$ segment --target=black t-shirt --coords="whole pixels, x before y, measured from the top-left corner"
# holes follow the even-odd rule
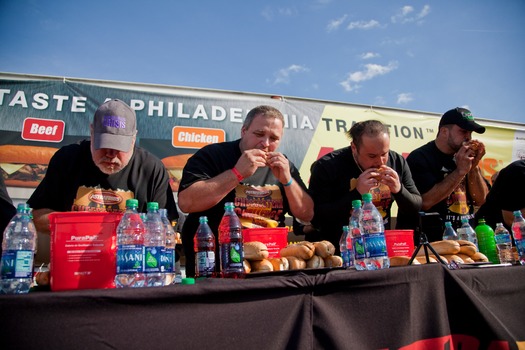
[[[218,227],[224,213],[224,204],[229,201],[235,204],[235,210],[241,221],[243,227],[265,227],[284,226],[285,215],[290,211],[287,199],[282,186],[267,166],[257,170],[252,176],[241,181],[239,185],[222,199],[218,204],[203,212],[190,213],[185,220],[182,230],[182,239],[186,257],[186,273],[191,277],[194,272],[194,261],[193,238],[198,227],[200,216],[207,216],[209,225],[215,235],[216,241],[216,246],[218,250]],[[212,178],[234,167],[241,155],[239,140],[207,145],[198,151],[186,162],[179,188],[179,192],[183,191],[195,182]],[[306,187],[301,178],[299,172],[290,160],[290,170],[293,178],[306,192]],[[217,268],[220,262],[216,259]]]
[[[161,161],[150,153],[138,147],[134,148],[134,153],[127,166],[117,173],[110,175],[102,173],[94,163],[91,154],[89,141],[83,141],[79,144],[74,144],[62,147],[52,158],[45,176],[28,201],[33,209],[49,208],[58,211],[124,211],[126,199],[134,198],[139,201],[139,211],[147,212],[147,202],[158,202],[160,208],[166,208],[170,219],[176,219],[178,215],[172,191],[169,185],[169,176]]]
[[[512,211],[520,210],[525,208],[525,160],[518,160],[513,162],[501,170],[495,182],[489,192],[486,198],[486,202],[482,205],[476,214],[476,219],[485,218],[487,224],[493,228],[499,223],[504,223],[501,210]],[[509,226],[505,225],[509,230]]]
[[[353,200],[362,199],[362,195],[356,190],[357,178],[363,173],[353,158],[351,147],[347,147],[333,151],[315,162],[312,169],[309,187],[309,192],[314,202],[315,213],[312,223],[316,229],[320,231],[321,237],[328,240],[338,247],[343,225],[348,225],[351,211],[351,204]],[[397,172],[403,189],[397,194],[392,194],[387,186],[383,184],[376,188],[372,189],[373,202],[383,216],[385,228],[390,229],[391,209],[394,199],[398,205],[400,213],[404,211],[417,214],[421,205],[421,198],[412,178],[411,172],[404,158],[394,151],[390,151],[387,165]],[[415,229],[413,227],[398,227],[399,228]]]
[[[414,181],[419,191],[423,194],[427,192],[436,184],[441,182],[447,176],[456,169],[456,164],[454,160],[454,155],[449,155],[442,152],[436,146],[435,141],[432,141],[411,152],[407,158],[407,161],[411,169]],[[465,217],[468,219],[472,227],[474,227],[474,205],[467,186],[467,176],[462,181],[446,199],[441,201],[425,212],[439,212],[442,222],[450,221],[455,229],[461,227],[461,219]],[[427,236],[431,236],[442,239],[443,227],[440,228],[436,228],[436,232],[427,232]],[[417,221],[417,216],[412,219]]]

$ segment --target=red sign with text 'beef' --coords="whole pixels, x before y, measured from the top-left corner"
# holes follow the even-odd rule
[[[54,142],[62,142],[64,135],[65,124],[63,120],[44,119],[30,118],[26,118],[23,123],[22,134],[22,138],[25,140],[37,141]]]

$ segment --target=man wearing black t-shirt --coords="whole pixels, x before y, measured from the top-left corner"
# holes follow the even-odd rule
[[[39,233],[49,233],[49,212],[78,211],[124,211],[126,199],[134,198],[139,201],[139,211],[146,212],[147,202],[158,202],[160,208],[167,208],[169,219],[176,219],[178,215],[172,191],[169,185],[169,176],[162,162],[155,156],[135,145],[137,129],[135,112],[126,104],[119,100],[109,100],[100,106],[94,115],[90,140],[62,147],[52,158],[45,176],[28,201],[33,210],[34,221]]]
[[[178,203],[181,210],[189,214],[182,229],[182,238],[186,261],[186,276],[194,276],[195,266],[193,239],[198,226],[200,216],[207,216],[209,225],[216,236],[216,251],[218,248],[218,237],[217,230],[224,211],[224,203],[234,202],[243,226],[273,227],[277,225],[284,226],[284,217],[287,212],[303,222],[309,222],[313,215],[313,202],[309,195],[296,167],[281,153],[276,151],[283,136],[284,118],[280,111],[270,106],[258,106],[248,113],[242,126],[240,139],[206,146],[199,150],[189,159],[184,168],[178,195]]]
[[[317,160],[312,166],[309,190],[315,204],[315,215],[312,223],[318,231],[311,234],[306,234],[306,240],[316,240],[325,239],[331,241],[339,253],[339,241],[342,231],[342,227],[349,224],[353,200],[361,199],[363,194],[368,192],[372,193],[374,204],[381,213],[386,229],[395,229],[391,225],[391,208],[395,200],[399,208],[399,212],[407,212],[417,214],[421,205],[421,197],[413,181],[410,170],[404,158],[399,154],[390,149],[390,137],[388,127],[378,120],[368,120],[354,124],[347,134],[352,140],[351,145],[334,151]]]
[[[514,219],[513,212],[519,209],[525,216],[525,159],[521,159],[513,162],[501,170],[487,196],[485,202],[476,213],[476,219],[485,218],[487,224],[493,228],[495,227],[497,223],[502,223],[510,230]]]
[[[488,185],[481,173],[479,162],[485,154],[485,146],[479,141],[472,142],[472,132],[483,134],[486,128],[476,123],[470,111],[459,107],[445,112],[440,120],[438,133],[436,139],[412,151],[407,158],[416,185],[422,196],[422,210],[426,212],[438,212],[443,222],[450,221],[455,229],[459,228],[463,217],[469,219],[471,226],[475,226],[474,219],[475,206],[482,205],[488,192]],[[427,228],[425,232],[429,241],[442,240],[443,225],[434,225],[432,229]],[[399,216],[398,220],[405,224],[410,223],[416,227],[418,223],[418,216]]]

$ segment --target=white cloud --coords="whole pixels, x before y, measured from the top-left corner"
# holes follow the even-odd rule
[[[381,56],[377,53],[369,52],[367,52],[360,55],[360,58],[364,60],[375,58]]]
[[[261,16],[265,18],[268,21],[273,21],[273,19],[277,16],[291,16],[297,13],[297,10],[294,8],[279,8],[275,10],[269,6],[268,6],[261,11]]]
[[[266,7],[261,13],[262,16],[268,21],[272,21],[274,16],[274,14],[271,8],[270,7]]]
[[[297,10],[294,8],[279,8],[278,10],[278,14],[284,16],[291,16],[297,13]]]
[[[387,74],[396,69],[398,66],[397,62],[390,62],[387,66],[383,66],[378,64],[366,64],[363,70],[349,73],[347,79],[339,83],[347,92],[356,91],[362,86],[357,83],[365,81],[370,80],[378,76],[381,76]]]
[[[407,104],[412,101],[413,101],[413,98],[412,93],[399,93],[397,97],[397,104]]]
[[[414,22],[418,23],[422,23],[424,18],[430,13],[430,6],[425,4],[419,13],[412,13],[416,10],[411,6],[405,6],[401,8],[397,14],[391,17],[391,23],[410,23]]]
[[[289,66],[290,67],[280,69],[276,74],[275,72],[275,79],[273,83],[274,84],[288,84],[290,81],[290,74],[293,73],[309,72],[309,69],[305,67],[300,65],[293,64]]]
[[[327,26],[327,32],[330,32],[338,29],[346,19],[347,17],[347,15],[346,14],[341,17],[341,18],[330,21],[328,25]]]
[[[380,23],[375,20],[371,20],[367,22],[365,21],[358,21],[352,22],[348,25],[347,29],[350,30],[357,29],[361,29],[365,30],[372,29],[378,27],[380,27]]]

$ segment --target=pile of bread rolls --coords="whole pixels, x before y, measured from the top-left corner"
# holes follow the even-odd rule
[[[328,241],[311,242],[303,241],[289,245],[281,249],[279,257],[269,258],[269,253],[265,244],[257,241],[244,243],[244,266],[247,273],[252,272],[262,272],[292,270],[296,270],[310,268],[341,267],[343,262],[341,257],[334,255],[335,251],[334,245]]]
[[[446,264],[448,264],[453,261],[457,263],[466,264],[478,262],[489,262],[488,258],[483,253],[479,252],[477,247],[474,243],[464,240],[451,241],[453,240],[444,240],[432,242],[430,244],[435,251],[440,255],[442,261]],[[411,257],[404,256],[390,257],[390,266],[402,266],[407,265]],[[427,263],[423,246],[419,250],[417,255],[412,264],[414,265]],[[437,263],[438,259],[429,249],[429,261],[432,263]]]

